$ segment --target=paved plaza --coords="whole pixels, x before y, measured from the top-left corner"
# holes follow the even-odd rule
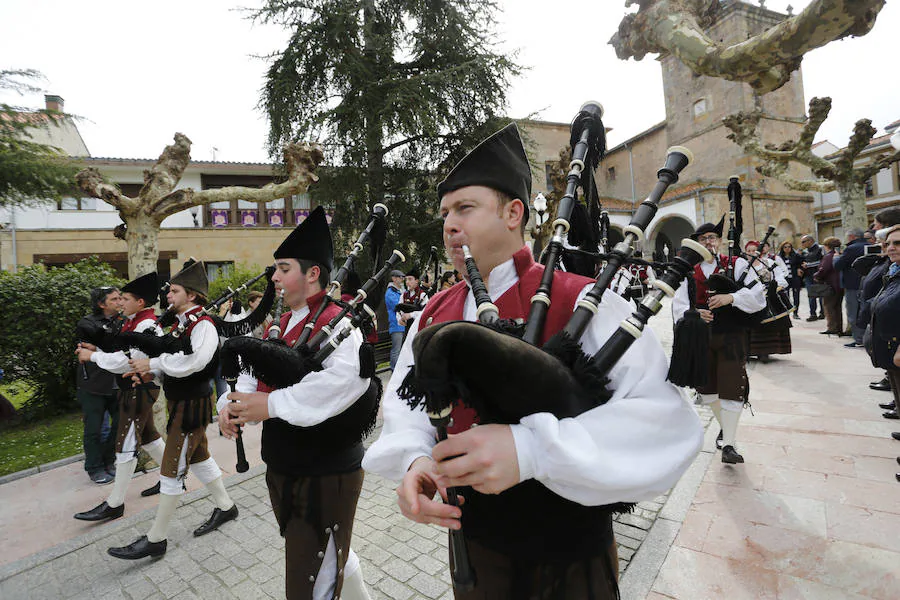
[[[723,597],[789,599],[900,598],[897,575],[900,562],[900,485],[893,480],[900,443],[889,439],[894,422],[884,420],[875,403],[887,401],[891,395],[869,390],[866,383],[879,377],[862,351],[842,347],[845,340],[817,334],[824,322],[793,321],[794,353],[768,364],[749,363],[753,416],[745,410],[737,442],[748,463],[735,467],[722,465],[713,444],[718,427],[708,426],[704,450],[672,492],[640,505],[633,514],[621,515],[614,526],[619,547],[622,598],[703,600]],[[210,427],[211,450],[226,473],[226,484],[241,512],[238,520],[203,538],[194,538],[190,532],[208,517],[214,505],[193,478],[173,521],[167,554],[159,560],[119,561],[106,555],[107,547],[127,544],[148,530],[154,516],[155,498],[139,498],[139,491],[155,482],[156,473],[136,477],[128,493],[126,517],[103,525],[83,524],[70,516],[103,501],[110,488],[91,485],[77,462],[0,485],[0,540],[0,599],[238,598],[282,598],[284,582],[283,545],[272,515],[259,456],[259,427],[246,434],[252,469],[245,474],[232,474],[235,450]],[[401,517],[395,503],[395,483],[367,474],[352,537],[373,599],[451,598],[444,532],[436,527],[413,524]],[[671,322],[667,308],[651,323],[666,347],[671,344]],[[705,425],[711,420],[708,411],[700,410]]]

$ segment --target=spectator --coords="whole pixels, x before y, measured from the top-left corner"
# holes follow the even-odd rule
[[[842,326],[843,320],[841,304],[843,293],[840,283],[840,274],[834,267],[833,263],[841,244],[840,240],[835,237],[827,237],[822,244],[829,250],[822,258],[820,265],[814,276],[815,281],[828,284],[832,288],[833,294],[824,298],[824,314],[826,321],[826,330],[819,333],[840,335],[844,332]]]
[[[820,265],[823,255],[823,251],[812,236],[808,235],[801,236],[801,245],[803,249],[801,267],[800,273],[803,278],[804,286],[808,289],[810,285],[814,283],[814,276]],[[820,319],[824,318],[824,310],[823,299],[819,297],[819,316],[816,315],[816,299],[812,297],[808,298],[809,303],[810,315],[806,320],[811,322]]]
[[[450,288],[454,285],[454,281],[455,277],[454,272],[449,271],[442,274],[441,278],[440,287],[440,291],[442,291]]]
[[[387,312],[389,327],[389,333],[391,338],[390,367],[393,371],[397,361],[403,341],[405,327],[397,321],[396,307],[400,302],[402,294],[402,286],[404,275],[401,270],[393,270],[391,273],[391,282],[389,283],[385,292],[385,307]]]
[[[886,370],[894,396],[894,410],[883,414],[887,418],[897,419],[900,414],[900,345],[897,341],[900,336],[900,266],[900,226],[896,225],[888,229],[885,244],[885,253],[888,258],[887,278],[881,291],[871,304],[871,340],[870,351],[873,363],[878,367]],[[900,472],[894,476],[900,481]],[[895,439],[900,439],[896,432]]]
[[[885,256],[880,258],[864,277],[860,287],[860,306],[856,324],[861,327],[867,327],[871,318],[870,303],[882,288],[882,279],[886,272],[889,265],[889,259]],[[876,214],[872,228],[874,238],[878,231],[900,224],[900,206],[881,210]],[[871,389],[881,391],[891,391],[891,386],[887,373],[883,379],[869,384]]]
[[[419,270],[415,267],[406,274],[405,278],[406,290],[402,297],[402,303],[408,307],[414,307],[414,310],[400,311],[397,322],[404,326],[406,331],[409,331],[412,323],[419,315],[428,301],[428,295],[421,285],[419,277]]]
[[[803,285],[802,269],[801,265],[802,261],[802,257],[794,250],[793,245],[789,240],[781,244],[777,256],[781,258],[786,267],[788,285],[791,291],[794,310],[793,319],[799,319],[800,291]]]
[[[265,321],[254,329],[250,336],[257,338],[262,339],[272,322],[271,316],[267,314]],[[255,290],[248,292],[248,305],[251,312],[259,305],[263,296],[263,293]]]
[[[843,253],[834,260],[834,269],[840,273],[840,283],[844,290],[847,316],[853,340],[844,345],[849,348],[862,347],[864,328],[857,327],[857,319],[859,307],[859,292],[861,277],[852,267],[854,261],[863,255],[863,249],[866,244],[862,230],[858,228],[848,230],[847,236],[847,245]]]
[[[118,424],[117,388],[114,374],[101,369],[95,363],[85,363],[78,367],[77,382],[77,397],[83,410],[83,444],[85,456],[84,468],[92,481],[98,484],[108,484],[114,480],[115,466],[115,436],[108,436],[106,440],[102,440],[102,425],[107,413],[112,416],[112,431],[117,430]],[[100,287],[92,290],[90,294],[92,313],[84,317],[81,321],[93,321],[86,329],[96,329],[97,325],[112,332],[116,327],[122,300],[118,289],[114,287]],[[96,346],[80,341],[78,346],[95,350]]]

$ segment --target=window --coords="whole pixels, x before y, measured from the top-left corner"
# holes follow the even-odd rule
[[[707,102],[705,98],[695,101],[693,108],[693,116],[696,118],[703,115],[708,111]]]
[[[874,196],[874,186],[872,178],[868,178],[865,183],[865,197],[868,198]]]
[[[217,280],[220,277],[226,277],[233,271],[233,261],[224,261],[222,262],[205,262],[207,273],[207,277],[210,282]]]
[[[67,197],[57,201],[57,209],[61,211],[68,210],[96,210],[96,199],[91,197],[77,198],[71,197]]]
[[[606,177],[608,181],[612,181],[611,182],[616,180],[616,169],[613,165],[607,169],[607,173]]]
[[[546,183],[545,190],[548,191],[552,191],[552,176],[554,167],[554,163],[548,161],[545,165],[545,179]]]

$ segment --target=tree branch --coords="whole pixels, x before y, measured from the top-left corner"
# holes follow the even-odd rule
[[[89,167],[83,169],[77,173],[75,179],[78,186],[82,191],[92,197],[100,199],[109,204],[121,212],[127,212],[134,211],[138,205],[137,201],[122,194],[118,187],[105,183],[99,171],[93,167]]]
[[[198,191],[188,188],[178,189],[161,198],[154,213],[155,217],[159,222],[171,215],[191,207],[206,205],[213,202],[228,201],[239,199],[254,202],[265,202],[303,192],[313,183],[318,180],[315,170],[325,157],[319,144],[289,144],[284,151],[284,162],[288,172],[288,179],[281,183],[267,185],[261,188],[252,188],[237,186]]]
[[[706,34],[708,28],[720,15],[722,8],[718,0],[627,0],[626,6],[636,3],[640,5],[638,12],[624,16],[617,32],[609,41],[620,59],[634,58],[639,61],[648,53],[671,53],[695,73],[749,83],[758,93],[766,93],[782,87],[799,66],[805,53],[844,37],[865,35],[872,29],[878,14],[884,6],[886,0],[814,0],[800,13],[747,40],[727,46],[720,45]]]
[[[190,161],[191,140],[181,133],[176,133],[174,137],[175,143],[165,147],[152,169],[144,171],[144,185],[140,192],[140,196],[148,205],[149,212],[153,213],[157,211],[165,196],[173,191]]]

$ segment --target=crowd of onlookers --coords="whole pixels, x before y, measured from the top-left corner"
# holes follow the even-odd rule
[[[800,289],[807,288],[809,312],[806,321],[826,320],[826,326],[822,334],[851,337],[846,348],[865,348],[876,368],[884,370],[884,378],[869,384],[871,389],[893,392],[893,402],[878,403],[886,419],[900,419],[900,305],[900,207],[880,210],[869,230],[852,229],[847,232],[845,247],[837,237],[826,237],[820,244],[810,235],[801,236],[802,251],[796,251],[790,242],[782,243],[779,253],[790,273],[789,283],[796,311],[793,318],[800,319]],[[900,432],[893,432],[892,437],[900,442]],[[843,319],[846,310],[846,326]],[[895,477],[900,481],[900,472]]]

